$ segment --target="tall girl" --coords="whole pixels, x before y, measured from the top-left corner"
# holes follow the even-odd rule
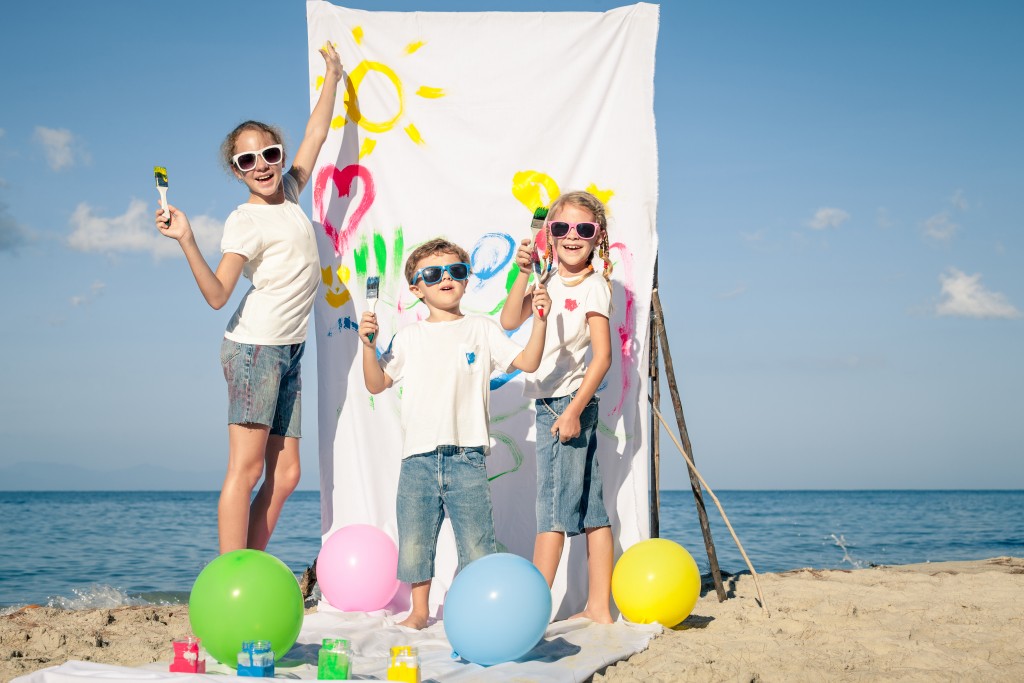
[[[169,205],[169,219],[158,209],[155,222],[161,233],[178,241],[204,298],[214,310],[225,306],[242,274],[253,283],[228,324],[221,348],[221,362],[228,387],[229,459],[217,509],[220,553],[243,548],[265,549],[286,500],[298,483],[300,475],[300,359],[304,350],[309,315],[320,280],[319,261],[312,224],[297,203],[330,128],[342,66],[332,44],[319,49],[327,68],[322,88],[289,172],[283,172],[286,156],[280,130],[258,121],[245,121],[228,134],[221,147],[222,161],[249,192],[248,200],[226,219],[221,247],[223,255],[214,272],[199,250],[185,212]],[[263,475],[265,480],[254,498],[251,493]]]
[[[524,396],[535,399],[537,443],[537,491],[536,512],[538,528],[533,562],[552,586],[566,537],[586,533],[589,583],[587,607],[578,615],[602,623],[611,623],[610,592],[614,548],[610,524],[604,505],[602,483],[596,455],[598,412],[597,390],[611,363],[610,313],[611,301],[606,212],[603,203],[588,192],[572,192],[561,196],[551,205],[546,226],[549,246],[553,242],[558,261],[557,276],[546,284],[551,303],[543,356],[539,370],[526,376]],[[499,318],[506,331],[519,328],[531,314],[533,290],[527,290],[534,246],[525,238],[517,250],[516,260],[520,270]],[[605,263],[602,275],[595,274],[592,262],[597,247]]]

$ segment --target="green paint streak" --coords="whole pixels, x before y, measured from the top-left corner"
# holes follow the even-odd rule
[[[374,254],[377,268],[376,273],[378,276],[384,274],[387,260],[387,248],[383,236],[375,232],[373,236],[374,250]]]
[[[395,277],[404,280],[403,274],[404,260],[404,235],[402,227],[398,226],[396,230],[393,249],[393,262],[392,266]]]
[[[488,478],[488,481],[493,481],[504,475],[518,471],[522,464],[524,459],[522,452],[512,437],[499,432],[492,432],[491,435],[497,440],[507,446],[514,460],[514,464],[513,468],[495,475]]]
[[[628,440],[632,438],[632,436],[626,432],[618,433],[608,426],[601,420],[599,418],[598,425],[598,432],[606,436],[617,440],[620,439]]]
[[[519,273],[518,266],[513,263],[513,267],[510,268],[505,284],[506,296],[487,314],[492,316],[497,314],[500,312],[504,305],[515,281]]]
[[[492,415],[490,419],[491,423],[499,423],[529,409],[530,401],[526,401],[521,405],[517,407],[511,412],[497,416]]]
[[[360,239],[359,245],[354,249],[353,254],[355,269],[358,278],[365,278],[367,275],[368,245],[364,234]]]
[[[371,394],[369,397],[369,403],[371,410],[375,410],[375,403],[374,396]]]

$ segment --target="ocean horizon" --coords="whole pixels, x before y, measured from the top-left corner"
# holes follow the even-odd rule
[[[219,491],[60,491],[0,491],[0,612],[33,603],[69,609],[187,602],[191,586],[201,569],[217,555],[216,507]],[[715,493],[757,573],[777,572],[808,567],[818,569],[858,569],[872,566],[1024,556],[1024,489],[962,490],[877,490],[723,490]],[[297,575],[313,562],[320,548],[320,496],[317,490],[298,490],[290,497],[267,551],[284,561]],[[691,553],[704,575],[710,571],[691,490],[661,490],[660,536],[680,543]],[[737,574],[749,571],[710,495],[703,494],[719,566],[724,573]]]

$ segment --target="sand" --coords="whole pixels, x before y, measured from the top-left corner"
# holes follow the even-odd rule
[[[852,570],[802,570],[759,576],[770,617],[761,609],[751,575],[726,578],[730,599],[720,604],[713,590],[702,597],[684,624],[654,639],[649,649],[594,675],[594,681],[645,682],[693,681],[941,681],[945,680],[1024,681],[1024,559],[1003,557],[980,561],[937,563]],[[137,665],[170,660],[170,642],[189,633],[186,606],[67,611],[34,606],[0,617],[0,681],[72,659],[124,665]]]

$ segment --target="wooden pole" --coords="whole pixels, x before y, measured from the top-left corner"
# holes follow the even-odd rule
[[[660,538],[660,426],[656,416],[652,411],[650,418],[650,426],[649,430],[650,446],[650,531],[651,538]],[[652,311],[649,326],[649,393],[656,405],[660,400],[660,385],[658,351],[659,343],[657,319]],[[652,295],[657,292],[658,284],[658,264],[656,259],[654,268],[653,291]]]
[[[693,453],[687,431],[674,371],[660,299],[656,288],[652,294],[652,320],[656,320],[665,370],[679,431],[686,452],[693,458]],[[694,467],[690,467],[688,462],[688,471],[709,562],[710,570],[720,602],[728,598],[723,584],[701,490],[701,485]]]

